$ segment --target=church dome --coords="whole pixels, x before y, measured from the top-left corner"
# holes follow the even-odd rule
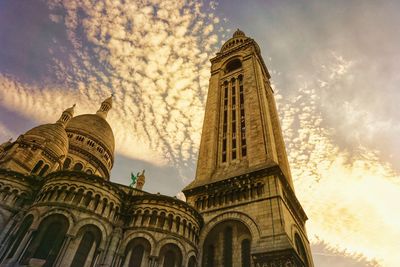
[[[73,117],[69,122],[66,128],[67,131],[78,132],[86,135],[105,146],[113,156],[114,153],[115,143],[113,132],[110,126],[106,120],[100,116],[96,114],[86,114]]]
[[[73,117],[66,126],[66,130],[69,141],[69,149],[67,158],[63,165],[63,169],[69,169],[86,172],[90,174],[94,174],[102,177],[108,179],[113,165],[114,159],[115,141],[113,132],[110,126],[106,120],[108,112],[112,107],[112,96],[102,102],[100,107],[96,114],[86,114]]]
[[[60,157],[65,156],[68,152],[68,143],[69,143],[67,134],[63,126],[57,122],[53,124],[46,124],[35,127],[28,131],[23,135],[23,139],[29,142],[35,143],[39,145],[42,145],[48,149],[53,152],[55,157]]]

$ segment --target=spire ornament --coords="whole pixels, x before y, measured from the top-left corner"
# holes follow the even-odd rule
[[[73,117],[74,113],[74,109],[76,105],[77,104],[73,104],[73,106],[64,110],[61,116],[57,122],[55,123],[60,123],[64,128],[66,125],[70,120]]]
[[[102,102],[100,107],[96,114],[104,119],[106,119],[107,115],[108,115],[108,111],[112,108],[112,99],[114,95],[114,93],[112,93],[111,96],[106,99]]]

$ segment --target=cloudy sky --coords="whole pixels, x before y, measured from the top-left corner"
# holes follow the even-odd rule
[[[145,190],[175,195],[193,179],[204,111],[209,75],[210,59],[237,27],[256,40],[271,73],[297,194],[310,219],[307,224],[316,267],[363,267],[380,266],[397,267],[400,260],[400,138],[400,91],[397,87],[400,83],[400,1],[342,0],[333,1],[281,0],[194,2],[170,0],[127,1],[77,0],[21,1],[1,0],[0,5],[0,142],[16,137],[37,124],[56,121],[62,110],[76,103],[76,114],[94,113],[104,98],[115,92],[114,107],[108,119],[115,133],[117,151],[112,181],[128,184],[130,172],[146,169],[147,177]]]

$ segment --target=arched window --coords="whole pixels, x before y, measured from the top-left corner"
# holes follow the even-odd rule
[[[86,172],[88,174],[93,174],[93,171],[91,169],[87,169]]]
[[[232,227],[229,226],[225,228],[224,235],[224,239],[223,244],[224,242],[223,251],[223,257],[224,267],[231,267],[232,265]]]
[[[52,215],[44,219],[39,226],[38,230],[29,246],[24,254],[22,263],[27,264],[30,258],[33,258],[45,260],[46,262],[44,266],[52,266],[58,255],[62,246],[69,224],[67,219],[62,215],[56,214],[58,215]]]
[[[74,258],[71,265],[75,267],[84,266],[85,262],[94,242],[94,237],[93,233],[89,232],[86,232],[82,238],[82,239],[77,250]]]
[[[38,175],[41,176],[43,176],[49,168],[49,165],[47,164],[45,164],[44,167],[43,167]]]
[[[306,267],[310,266],[308,264],[308,262],[306,252],[302,241],[299,235],[296,232],[295,237],[295,243],[296,249],[300,257],[303,261]]]
[[[160,251],[160,257],[162,264],[163,267],[175,267],[182,266],[182,255],[181,251],[177,245],[171,243],[163,246]]]
[[[232,220],[224,221],[218,224],[210,230],[207,234],[203,244],[203,252],[202,267],[233,266],[235,260],[235,266],[249,266],[250,258],[250,253],[251,233],[247,226],[241,222]]]
[[[230,61],[226,66],[226,73],[232,72],[233,71],[242,67],[242,63],[241,63],[240,59],[234,59]]]
[[[73,168],[73,170],[77,171],[81,171],[83,169],[83,165],[80,163],[76,163]]]
[[[141,267],[143,262],[145,262],[145,259],[150,255],[151,247],[149,241],[144,238],[140,237],[141,238],[136,238],[130,241],[127,246],[125,252],[125,258],[123,266],[137,267]]]
[[[251,266],[250,253],[250,240],[248,239],[244,239],[241,243],[241,251],[242,263],[242,267],[249,267]]]
[[[92,225],[87,225],[82,228],[78,234],[82,236],[78,249],[76,251],[75,255],[71,264],[71,267],[91,266],[92,261],[93,263],[97,254],[97,249],[100,243],[101,239],[101,232],[96,226]]]
[[[63,168],[64,170],[69,169],[70,166],[72,161],[71,160],[70,158],[66,158],[63,164]]]
[[[39,160],[36,164],[32,170],[31,174],[32,173],[37,173],[39,169],[43,164],[43,161],[41,160]]]

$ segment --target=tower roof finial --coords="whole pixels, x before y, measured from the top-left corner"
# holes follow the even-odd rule
[[[102,103],[99,109],[96,113],[96,114],[105,119],[107,116],[108,112],[112,107],[112,99],[114,95],[114,93],[113,93],[109,96],[111,97],[106,98]]]
[[[245,37],[245,33],[238,28],[235,32],[234,31],[233,37]]]
[[[57,122],[58,123],[59,123],[65,127],[65,126],[73,116],[74,114],[74,109],[76,105],[77,104],[72,104],[74,105],[64,110],[61,116]]]

